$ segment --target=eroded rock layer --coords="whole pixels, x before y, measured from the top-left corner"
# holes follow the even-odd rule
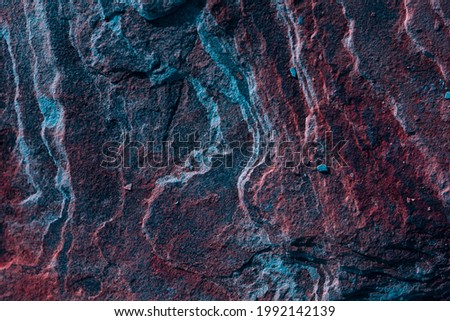
[[[0,297],[4,300],[232,300],[449,299],[449,222],[450,190],[449,169],[450,97],[446,98],[450,74],[450,2],[441,0],[316,0],[100,1],[6,0],[0,3],[1,160],[0,165]],[[159,156],[177,144],[187,148],[177,161],[157,162]],[[154,143],[155,151],[150,153],[148,141]]]

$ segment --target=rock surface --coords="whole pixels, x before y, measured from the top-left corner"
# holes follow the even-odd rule
[[[449,178],[450,104],[445,98],[450,78],[450,1],[271,0],[141,1],[5,0],[0,5],[1,160],[0,165],[0,297],[4,300],[231,300],[375,300],[450,299],[449,236],[450,182]],[[168,140],[194,147],[199,141],[203,147],[181,157],[179,162],[157,167],[141,164],[142,142],[155,142],[159,152]],[[221,146],[246,141],[244,152],[234,154],[231,166],[213,164],[214,158],[227,158]],[[123,162],[126,143],[134,142],[140,154],[129,152],[128,162]],[[330,149],[331,158],[324,153],[331,134],[341,158]],[[315,169],[325,159],[330,172],[325,176]],[[278,146],[281,153],[271,158],[268,145]],[[106,142],[124,142],[119,147],[105,150]],[[121,155],[122,164],[115,164],[109,155]],[[296,157],[304,149],[308,159]],[[195,142],[187,139],[195,133]]]

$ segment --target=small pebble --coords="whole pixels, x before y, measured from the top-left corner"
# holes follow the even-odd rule
[[[408,204],[415,201],[415,200],[416,199],[412,198],[407,197],[407,202]]]
[[[328,167],[324,164],[319,164],[321,165],[317,166],[317,170],[322,173],[327,173],[329,171]]]
[[[445,95],[445,99],[448,100],[450,100],[450,91],[447,91]]]
[[[290,73],[292,77],[297,78],[297,72],[295,68],[293,67],[290,68]]]
[[[132,189],[132,184],[128,184],[124,186],[124,189],[128,191],[131,191]]]
[[[304,25],[304,19],[301,15],[298,19],[298,24],[303,25]]]

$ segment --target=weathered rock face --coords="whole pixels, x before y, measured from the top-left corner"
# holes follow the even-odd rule
[[[277,299],[281,300],[402,299],[449,299],[449,225],[450,187],[449,179],[450,101],[445,99],[450,75],[450,1],[343,0],[295,1],[93,1],[5,0],[1,5],[0,72],[1,91],[0,294],[2,299],[93,299],[180,300]]]
[[[143,0],[131,0],[131,2],[134,7],[139,13],[143,17],[148,20],[154,20],[162,17],[172,12],[176,9],[181,5],[187,2],[187,0]]]

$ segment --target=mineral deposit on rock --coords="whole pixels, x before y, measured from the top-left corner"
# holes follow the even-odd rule
[[[0,4],[0,156],[0,298],[6,300],[449,300],[450,112],[448,97],[450,74],[450,1],[340,0],[210,0],[204,1],[98,0],[3,0]],[[325,175],[316,168],[323,163],[331,170]]]

